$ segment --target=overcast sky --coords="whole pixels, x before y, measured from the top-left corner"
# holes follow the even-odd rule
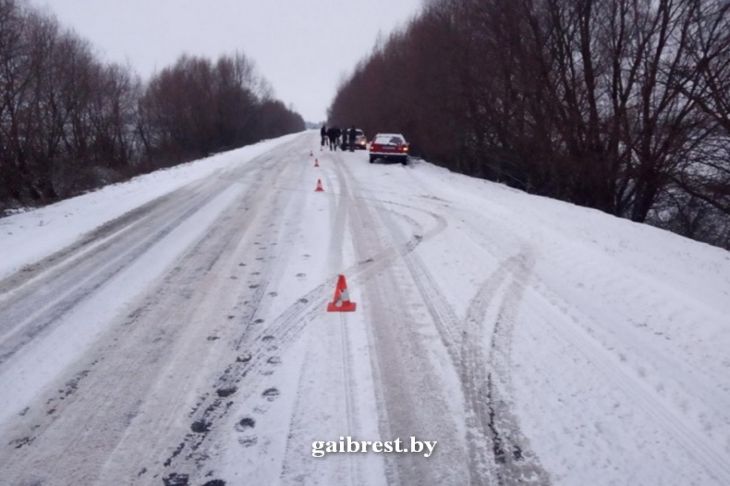
[[[373,46],[379,31],[385,35],[417,13],[422,0],[154,0],[30,0],[36,5],[55,14],[63,25],[73,28],[92,43],[101,57],[106,60],[127,63],[145,79],[158,70],[172,63],[183,53],[214,57],[239,50],[255,61],[260,74],[269,80],[278,98],[294,107],[308,121],[323,121],[339,81]]]

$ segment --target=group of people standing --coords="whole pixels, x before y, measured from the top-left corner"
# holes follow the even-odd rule
[[[335,126],[329,128],[324,125],[323,124],[320,131],[321,135],[321,146],[324,147],[328,145],[331,150],[336,151],[338,146],[341,146],[343,150],[347,150],[354,151],[355,142],[357,134],[354,126],[348,129],[341,129]]]

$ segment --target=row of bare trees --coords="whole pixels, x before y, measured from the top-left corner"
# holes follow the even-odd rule
[[[149,170],[303,129],[303,118],[273,98],[267,84],[256,73],[252,63],[241,54],[222,57],[215,62],[203,58],[182,57],[174,66],[162,70],[145,84],[128,67],[100,62],[88,43],[72,32],[62,28],[52,16],[38,12],[20,0],[0,0],[0,209],[27,204],[41,204]]]
[[[231,57],[221,57],[214,63],[207,59],[183,56],[174,66],[164,69],[151,80],[139,101],[139,135],[145,150],[158,164],[167,157],[172,157],[172,161],[200,156],[252,143],[259,140],[297,131],[304,130],[304,122],[300,116],[287,108],[279,101],[272,99],[267,83],[257,76],[252,63],[241,53]]]
[[[403,131],[421,155],[455,170],[507,183],[534,192],[589,206],[639,222],[647,221],[699,239],[730,247],[730,3],[726,0],[434,0],[408,26],[378,45],[340,88],[330,108],[331,122],[355,120],[369,133],[387,130]]]

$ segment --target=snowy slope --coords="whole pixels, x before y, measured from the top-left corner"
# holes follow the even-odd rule
[[[160,172],[51,206],[0,220],[0,374],[0,484],[201,484],[218,479],[228,484],[546,484],[725,485],[730,478],[730,253],[650,227],[455,174],[421,161],[406,166],[369,164],[366,153],[320,152],[316,132],[307,132]],[[312,441],[337,441],[346,435],[361,440],[438,440],[434,454],[336,454],[312,458]],[[338,272],[346,274],[356,313],[325,313]],[[320,177],[326,192],[312,190]]]

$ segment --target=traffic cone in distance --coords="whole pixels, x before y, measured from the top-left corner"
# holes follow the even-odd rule
[[[315,157],[315,162],[314,167],[319,167],[318,159],[316,158]]]
[[[314,156],[313,155],[313,151],[310,150],[310,157]]]
[[[315,192],[324,192],[324,189],[322,185],[321,179],[318,179],[316,187]]]
[[[356,309],[356,303],[350,301],[349,294],[347,287],[345,276],[340,274],[338,278],[333,300],[332,302],[328,303],[327,312],[354,312]]]

